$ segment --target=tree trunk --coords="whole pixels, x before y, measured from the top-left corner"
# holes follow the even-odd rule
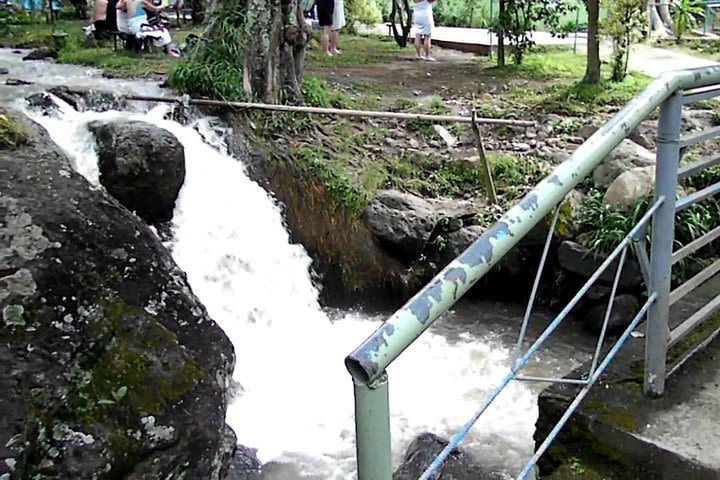
[[[587,56],[587,62],[586,71],[583,82],[590,84],[597,84],[600,80],[601,67],[599,51],[600,42],[599,33],[599,6],[600,0],[587,0],[588,20],[588,33]]]
[[[213,58],[213,53],[219,44],[238,51],[228,55],[236,58],[227,59],[242,66],[242,86],[246,100],[273,103],[302,101],[302,76],[306,47],[311,32],[304,19],[300,0],[215,0],[210,10],[208,27],[189,61],[203,62],[209,69],[217,58]]]
[[[193,24],[196,25],[203,23],[205,16],[205,0],[192,0],[192,10],[191,15]]]
[[[505,5],[505,0],[499,0],[499,9],[497,27],[498,50],[497,55],[497,63],[498,67],[504,67],[506,62],[505,61],[504,28],[504,20],[506,4]]]

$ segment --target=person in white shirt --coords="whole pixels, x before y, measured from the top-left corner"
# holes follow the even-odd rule
[[[343,0],[334,0],[334,6],[333,19],[331,28],[332,32],[330,38],[330,46],[329,50],[332,55],[341,53],[338,47],[339,35],[339,30],[343,28],[346,24],[344,5]]]

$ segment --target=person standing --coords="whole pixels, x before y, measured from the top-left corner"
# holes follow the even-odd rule
[[[433,6],[434,0],[415,0],[413,19],[415,34],[414,44],[416,49],[416,55],[417,59],[424,59],[431,62],[436,60],[430,55],[431,47],[431,37],[434,26]],[[424,55],[421,54],[424,50]]]
[[[316,7],[319,24],[323,30],[321,37],[321,46],[323,53],[332,57],[331,46],[332,29],[335,7],[335,0],[316,0]]]
[[[343,28],[346,24],[344,5],[343,0],[334,0],[334,10],[332,26],[332,30],[330,38],[330,54],[339,54],[341,53],[338,47],[339,37],[339,30]]]

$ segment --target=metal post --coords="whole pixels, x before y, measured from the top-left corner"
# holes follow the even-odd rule
[[[389,415],[388,384],[387,374],[383,373],[378,379],[369,384],[361,383],[354,379],[356,438],[356,447],[358,480],[392,480],[392,470]]]
[[[675,204],[679,155],[679,140],[682,111],[682,92],[675,92],[661,105],[658,131],[655,191],[655,200],[664,196],[665,200],[653,217],[650,269],[650,290],[658,295],[649,310],[646,335],[644,389],[646,396],[662,396],[665,387],[667,343],[668,339],[669,296],[671,285],[672,252],[674,235]]]

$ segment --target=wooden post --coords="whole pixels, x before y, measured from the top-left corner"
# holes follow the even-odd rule
[[[492,205],[498,204],[498,201],[492,176],[492,171],[486,156],[482,139],[477,121],[476,111],[473,108],[471,125],[475,138],[479,161],[482,167],[485,180],[485,192]]]

